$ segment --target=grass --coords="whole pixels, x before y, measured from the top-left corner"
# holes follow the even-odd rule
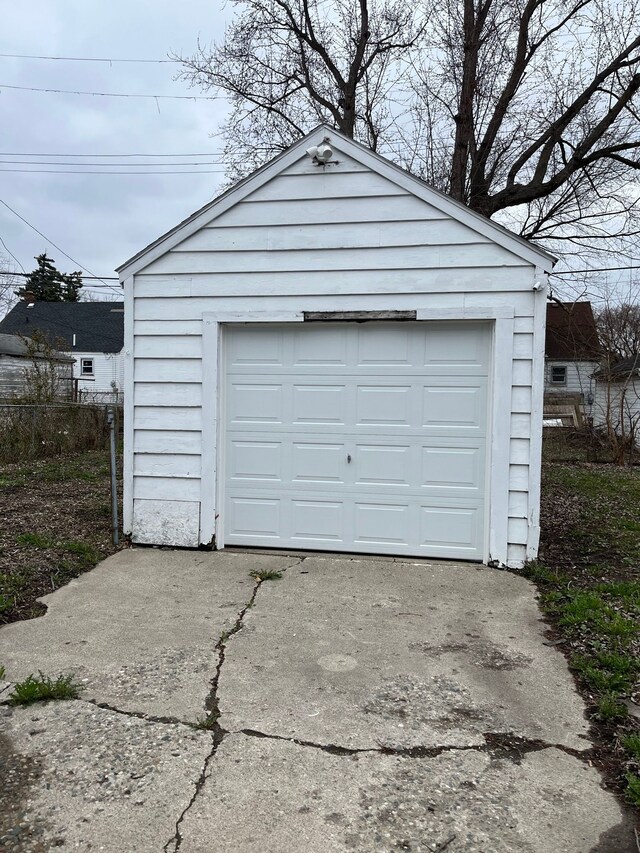
[[[264,570],[256,571],[258,570],[250,572],[250,576],[260,582],[276,580],[282,579],[283,575],[282,571]]]
[[[194,728],[201,730],[211,731],[215,729],[218,720],[221,715],[218,710],[213,710],[205,717],[199,717]]]
[[[38,677],[31,675],[23,681],[15,684],[14,689],[9,698],[10,704],[15,706],[20,705],[29,705],[42,701],[77,699],[82,688],[73,681],[73,675],[60,675],[55,680],[40,672]]]
[[[640,560],[640,523],[637,516],[640,503],[640,471],[610,465],[545,463],[543,473],[542,536],[539,560],[526,566],[524,572],[539,588],[541,607],[563,642],[573,672],[590,711],[597,740],[611,747],[611,767],[617,762],[616,782],[623,788],[629,801],[640,807],[640,733],[637,719],[628,713],[627,702],[637,689],[640,676],[640,580],[637,573]]]

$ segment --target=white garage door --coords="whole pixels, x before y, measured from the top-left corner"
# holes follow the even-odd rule
[[[225,449],[223,464],[225,485],[224,544],[299,548],[471,559],[482,559],[485,527],[485,469],[487,434],[487,388],[491,349],[489,324],[442,322],[374,322],[368,323],[316,323],[228,327],[226,334]]]

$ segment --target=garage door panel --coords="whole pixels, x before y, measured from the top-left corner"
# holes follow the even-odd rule
[[[291,445],[292,455],[292,482],[296,482],[308,484],[315,483],[343,483],[344,467],[346,452],[344,444],[334,444],[315,442],[296,442]]]
[[[441,430],[442,428],[471,430],[478,432],[484,432],[486,427],[485,396],[483,386],[458,386],[428,385],[423,387],[422,427]]]
[[[410,541],[410,506],[405,504],[361,503],[356,501],[354,519],[355,535],[354,539],[356,543],[372,545],[381,544],[404,544]]]
[[[437,506],[422,506],[420,517],[420,546],[425,547],[436,546],[440,548],[477,550],[478,532],[480,519],[478,508],[460,508]]]
[[[323,324],[313,325],[294,330],[292,337],[293,341],[292,354],[292,365],[297,368],[309,368],[321,366],[330,366],[334,368],[347,366],[347,347],[348,343],[347,328],[343,326],[336,326],[328,327]]]
[[[355,485],[381,485],[410,487],[412,479],[412,449],[411,445],[365,444],[359,444],[356,448],[353,470],[355,477]]]
[[[410,345],[412,340],[402,328],[384,328],[384,324],[373,327],[357,327],[357,364],[364,367],[371,366],[378,368],[382,366],[398,367],[411,365],[410,354]]]
[[[281,482],[282,466],[282,442],[231,440],[230,445],[230,452],[228,456],[228,474],[231,480],[245,480],[250,479],[268,481],[271,485],[275,482]]]
[[[224,538],[227,543],[456,558],[482,559],[484,552],[488,366],[491,354],[490,325],[408,322],[404,323],[282,325],[268,329],[253,342],[251,327],[227,330],[226,432]]]
[[[253,325],[235,327],[226,347],[228,364],[230,368],[237,366],[284,366],[284,337],[281,328],[258,327]]]
[[[441,447],[427,446],[422,448],[422,486],[427,489],[446,489],[447,491],[459,489],[478,491],[482,485],[481,477],[484,467],[484,448],[480,447]]]
[[[228,521],[230,534],[255,539],[279,539],[281,535],[281,499],[275,498],[235,497],[231,496],[228,502]]]
[[[277,384],[235,383],[231,384],[229,395],[229,405],[230,425],[251,423],[262,424],[267,423],[278,424],[282,423],[283,407],[283,385]]]
[[[411,416],[412,390],[411,386],[389,386],[372,385],[359,385],[356,390],[356,425],[395,425],[411,426]]]
[[[292,499],[290,507],[291,538],[295,540],[305,540],[311,542],[315,540],[330,541],[339,545],[344,541],[344,509],[342,501],[300,500]]]
[[[347,400],[347,388],[343,385],[301,385],[294,385],[292,389],[293,407],[293,415],[292,419],[294,424],[321,424],[344,425],[346,420]]]

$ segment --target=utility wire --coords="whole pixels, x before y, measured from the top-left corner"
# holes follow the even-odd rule
[[[0,172],[15,173],[43,173],[63,175],[67,174],[92,175],[173,175],[196,174],[203,174],[222,173],[225,169],[199,170],[165,171],[105,171],[95,170],[81,171],[77,170],[41,169],[10,169],[0,168]]]
[[[107,280],[119,281],[118,276],[106,276],[102,277],[92,276],[83,276],[83,281],[94,280],[104,282],[106,286],[113,289],[111,285],[106,284]],[[29,277],[30,274],[10,271],[6,270],[0,270],[0,275],[9,276]],[[88,287],[101,287],[104,285],[88,285]]]
[[[176,157],[206,157],[217,158],[225,156],[223,151],[215,152],[185,153],[168,153],[164,154],[148,153],[110,153],[106,154],[94,153],[81,154],[71,153],[48,153],[0,152],[0,156],[5,157],[56,157],[79,158],[95,157],[102,158],[139,158],[144,157],[153,158]]]
[[[179,59],[154,59],[132,58],[117,58],[83,57],[53,56],[43,55],[26,55],[20,54],[0,53],[0,58],[10,58],[40,60],[68,61],[83,62],[120,63],[144,63],[155,64],[180,63]]]
[[[146,163],[142,162],[124,163],[84,162],[52,161],[18,160],[12,160],[0,159],[0,164],[17,165],[50,166],[65,166],[69,167],[73,166],[80,167],[99,166],[105,168],[127,167],[125,168],[146,167],[155,168],[169,166],[199,166],[224,165],[220,161],[190,162],[180,162]]]
[[[561,276],[572,275],[582,273],[587,273],[607,271],[634,270],[634,264],[640,264],[640,259],[632,259],[630,264],[626,266],[595,268],[588,268],[555,273],[555,272],[550,273],[550,275],[557,276]]]
[[[6,84],[0,84],[0,89],[6,89],[44,93],[67,94],[108,97],[121,98],[137,98],[157,100],[159,99],[180,100],[205,100],[210,101],[222,99],[222,96],[184,95],[154,94],[120,93],[85,91],[53,89],[22,86]]]
[[[23,271],[23,274],[26,275],[26,272],[24,267],[19,260],[9,249],[4,241],[0,235],[0,242],[6,251],[20,267]],[[17,275],[22,275],[19,273],[14,273]]]
[[[90,270],[81,264],[67,253],[60,247],[52,241],[21,215],[3,200],[0,197],[0,203],[25,224],[51,245],[64,255],[64,256],[90,275],[93,278],[95,278],[101,281],[108,287],[115,289],[104,280],[97,276]]]

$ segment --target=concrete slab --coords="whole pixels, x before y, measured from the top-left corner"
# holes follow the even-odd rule
[[[0,717],[0,753],[3,769],[0,799],[0,849],[6,853],[47,853],[54,848],[63,851],[92,851],[158,853],[174,834],[176,820],[195,792],[198,773],[212,747],[212,735],[179,725],[158,724],[102,710],[81,701],[67,701],[16,709]]]
[[[348,747],[472,745],[484,743],[484,732],[507,732],[583,750],[590,746],[583,704],[576,692],[562,654],[543,644],[544,628],[531,583],[512,574],[475,565],[378,562],[368,559],[327,559],[311,557],[290,569],[282,581],[262,584],[256,606],[246,616],[244,630],[231,639],[218,689],[221,724],[228,730],[254,729],[274,735]]]
[[[89,572],[41,600],[49,607],[44,617],[5,626],[0,631],[0,662],[6,667],[6,677],[14,682],[40,670],[51,676],[71,672],[85,688],[82,696],[125,710],[195,722],[202,714],[210,680],[217,663],[213,648],[224,630],[232,627],[238,613],[251,597],[255,583],[248,573],[253,570],[282,568],[296,562],[295,557],[195,552],[152,549],[130,549],[114,555]]]
[[[434,758],[409,758],[367,753],[354,756],[337,756],[318,750],[285,742],[231,735],[219,746],[214,766],[181,825],[181,853],[258,853],[346,853],[446,851],[450,853],[623,853],[632,850],[632,836],[614,799],[602,790],[596,770],[556,749],[546,749],[515,758],[502,758],[471,750],[446,752]]]

